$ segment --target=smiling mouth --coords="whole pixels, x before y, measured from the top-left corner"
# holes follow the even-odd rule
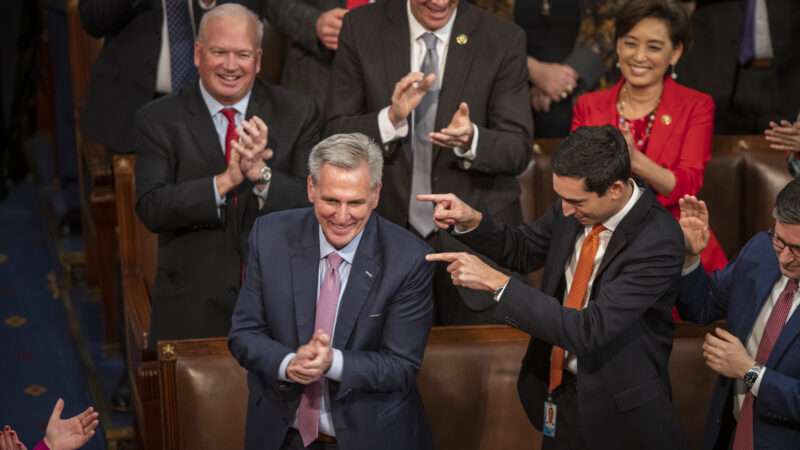
[[[241,75],[232,75],[218,74],[217,76],[224,81],[229,83],[233,83],[238,81],[241,77]]]

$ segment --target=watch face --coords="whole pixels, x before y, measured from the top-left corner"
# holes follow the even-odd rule
[[[759,373],[759,369],[754,367],[746,372],[746,373],[743,380],[747,388],[750,389],[758,378]]]

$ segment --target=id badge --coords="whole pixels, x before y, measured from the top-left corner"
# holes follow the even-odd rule
[[[544,421],[542,431],[544,436],[555,438],[556,434],[557,405],[549,399],[544,403]]]

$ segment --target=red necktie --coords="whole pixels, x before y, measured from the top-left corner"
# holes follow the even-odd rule
[[[602,224],[595,224],[582,244],[579,258],[570,288],[564,306],[568,308],[581,309],[584,300],[587,292],[588,286],[594,267],[594,260],[600,243],[599,234],[606,229]],[[553,346],[551,356],[549,387],[550,392],[556,389],[562,383],[565,352],[563,348],[558,346]]]
[[[347,0],[346,3],[346,9],[351,10],[355,8],[366,4],[369,3],[369,0]]]
[[[333,251],[327,257],[327,269],[319,292],[319,296],[316,307],[315,322],[315,330],[322,329],[327,335],[332,337],[334,323],[339,297],[340,287],[339,266],[342,261],[341,255]],[[304,446],[308,447],[318,436],[319,423],[323,384],[326,380],[322,378],[305,386],[301,399],[297,417],[298,427]]]
[[[759,344],[755,360],[758,364],[765,365],[771,352],[780,335],[782,329],[788,317],[794,296],[798,288],[798,280],[790,279],[780,295],[769,317]],[[741,409],[736,429],[733,450],[750,450],[754,448],[754,432],[753,428],[754,406],[754,398],[751,392],[747,392]]]
[[[238,134],[236,130],[236,125],[235,118],[236,110],[233,108],[225,108],[220,111],[226,118],[228,122],[225,139],[225,158],[227,163],[230,159],[231,145],[231,141],[238,140]]]

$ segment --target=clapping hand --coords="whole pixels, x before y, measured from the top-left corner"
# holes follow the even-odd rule
[[[705,337],[705,341],[703,345],[703,356],[707,365],[717,373],[723,376],[736,379],[742,378],[748,370],[755,365],[755,360],[751,357],[742,343],[736,336],[721,328],[715,328],[715,334],[707,333]]]
[[[794,123],[782,119],[779,124],[773,121],[768,125],[771,127],[764,132],[766,140],[769,141],[770,148],[777,150],[800,152],[800,120]]]
[[[232,142],[232,157],[235,152],[239,157],[239,166],[242,172],[249,180],[254,182],[258,180],[266,161],[272,157],[273,153],[271,149],[266,148],[268,140],[268,128],[264,121],[257,116],[253,116],[248,120],[244,120],[237,129],[239,140]]]
[[[388,112],[389,118],[392,124],[396,127],[409,116],[411,112],[417,107],[428,91],[433,85],[436,78],[436,74],[428,74],[427,76],[420,72],[411,72],[396,83],[391,100],[391,105]]]
[[[309,384],[315,382],[325,374],[332,364],[333,355],[331,344],[330,337],[320,329],[315,332],[308,344],[299,347],[294,357],[289,363],[286,370],[288,379],[301,384]]]
[[[692,256],[698,256],[707,245],[709,240],[709,216],[707,207],[704,201],[700,200],[693,196],[686,195],[679,200],[680,214],[679,223],[683,231],[685,242],[685,249],[687,253]]]
[[[14,430],[10,426],[6,425],[0,431],[0,450],[27,450],[26,446],[20,441],[18,436]]]
[[[434,144],[442,147],[451,148],[470,149],[474,133],[473,125],[470,119],[468,104],[462,101],[447,127],[440,130],[440,132],[432,132],[428,135]]]
[[[46,434],[44,440],[47,446],[52,450],[74,450],[83,446],[95,433],[95,431],[99,424],[98,418],[98,414],[91,406],[79,414],[67,419],[62,419],[61,414],[65,405],[62,399],[58,399],[55,405],[47,425]]]

